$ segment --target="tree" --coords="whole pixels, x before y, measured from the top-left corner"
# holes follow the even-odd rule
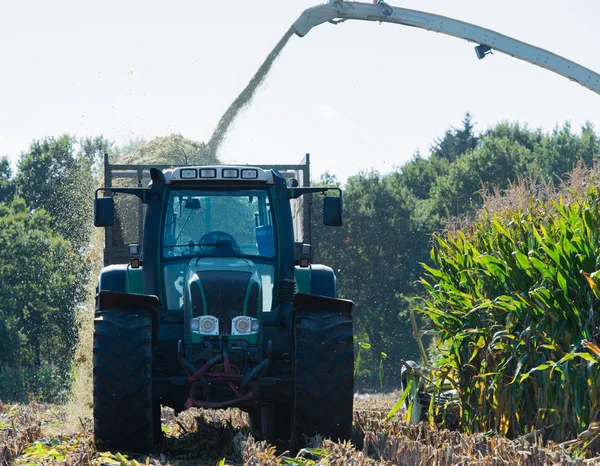
[[[549,136],[544,137],[536,147],[534,151],[535,166],[539,172],[550,178],[557,175],[561,176],[566,173],[571,171],[578,162],[582,160],[589,165],[593,162],[593,156],[598,150],[597,137],[590,137],[593,130],[592,125],[582,128],[582,136],[580,136],[572,133],[570,124],[567,122],[560,128],[556,127]],[[586,145],[584,148],[582,137],[585,135]]]
[[[79,275],[80,268],[78,255],[72,251],[71,244],[53,230],[51,217],[42,209],[31,212],[22,198],[0,205],[0,369],[20,369],[31,378],[43,367],[54,367],[60,376],[56,378],[64,385],[68,385],[68,375],[77,335],[75,320],[76,305],[80,296]],[[5,398],[12,395],[6,393],[0,376],[0,396]],[[26,396],[25,387],[20,386],[22,393],[13,393],[12,398]]]
[[[421,258],[418,250],[426,253],[428,238],[417,225],[412,224],[412,214],[415,209],[415,199],[408,190],[389,176],[383,176],[376,172],[368,172],[349,178],[344,193],[344,225],[338,229],[322,227],[318,213],[313,214],[314,224],[315,260],[333,267],[339,279],[339,295],[352,300],[357,304],[354,313],[355,333],[359,341],[368,342],[380,352],[385,351],[391,360],[415,357],[417,353],[407,316],[409,301],[406,296],[417,292],[414,282]],[[358,387],[377,386],[377,372],[369,369],[359,371]],[[366,368],[378,364],[370,360],[378,354],[367,354],[361,356]],[[395,371],[389,371],[388,381],[398,381]],[[321,205],[315,201],[312,206]]]
[[[440,215],[445,211],[454,216],[472,212],[480,206],[482,201],[479,193],[483,185],[492,185],[501,189],[508,187],[509,183],[528,173],[528,163],[531,156],[529,150],[517,143],[505,138],[489,137],[484,139],[481,147],[460,157],[449,167],[447,175],[437,179],[430,196],[435,199],[437,208]]]
[[[503,138],[504,137],[513,142],[515,142],[526,148],[531,152],[541,143],[545,136],[542,130],[538,128],[534,130],[529,129],[527,125],[522,125],[518,123],[512,123],[505,121],[503,121],[492,127],[487,129],[482,136],[484,140],[491,137]]]
[[[104,154],[109,154],[109,156],[116,151],[114,143],[101,136],[90,138],[90,137],[82,139],[79,143],[79,157],[86,161],[92,169],[93,174],[97,177],[101,171],[104,160]]]
[[[433,156],[426,158],[417,153],[412,160],[403,165],[400,170],[401,176],[399,180],[406,188],[410,190],[413,195],[420,199],[426,199],[430,197],[430,190],[435,183],[437,178],[447,173],[448,167],[448,162],[439,157]]]
[[[316,261],[332,266],[337,273],[340,295],[355,301],[355,329],[358,340],[370,343],[372,347],[389,355],[388,361],[418,357],[407,315],[408,311],[423,292],[419,282],[423,263],[430,264],[430,238],[433,233],[443,229],[450,216],[472,215],[482,205],[481,188],[505,190],[520,177],[531,175],[549,177],[561,175],[580,159],[591,164],[599,154],[599,139],[591,124],[586,124],[579,135],[572,133],[568,125],[549,134],[514,123],[503,122],[485,131],[482,136],[475,136],[471,116],[467,113],[461,130],[450,128],[443,139],[438,141],[428,159],[418,154],[398,171],[384,175],[375,172],[361,173],[348,179],[344,191],[344,225],[340,228],[324,228],[320,223],[320,203],[313,202],[313,241]],[[364,366],[358,373],[357,387],[361,388],[378,386],[378,352],[361,351],[361,358]],[[395,370],[387,372],[386,383],[395,386],[399,373]],[[318,184],[335,185],[340,183],[330,174],[326,174]]]
[[[81,147],[73,136],[65,135],[57,139],[49,137],[33,142],[28,153],[22,154],[18,167],[19,171],[16,177],[16,183],[19,194],[32,209],[45,209],[53,219],[53,228],[62,236],[71,241],[75,249],[82,250],[87,247],[91,231],[93,207],[93,191],[95,184],[93,173],[93,165],[99,155],[93,141],[84,140]]]
[[[479,139],[474,132],[474,123],[472,123],[472,116],[467,112],[462,122],[463,126],[461,129],[452,128],[447,130],[443,138],[437,138],[431,150],[432,155],[446,160],[452,162],[459,156],[476,147]]]
[[[7,157],[0,157],[0,204],[11,200],[14,195],[15,189],[14,181],[12,178],[12,170],[10,166],[10,163]]]

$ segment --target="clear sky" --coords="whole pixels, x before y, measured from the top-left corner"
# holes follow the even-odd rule
[[[121,144],[139,136],[146,139],[176,133],[195,140],[207,140],[224,110],[243,88],[274,45],[304,9],[318,3],[313,0],[205,1],[44,1],[12,2],[0,1],[0,154],[15,160],[35,138],[66,133],[82,136],[102,135]],[[396,25],[351,21],[338,25],[324,24],[312,30],[305,38],[292,37],[254,101],[238,119],[219,155],[223,161],[242,163],[295,163],[310,151],[315,175],[327,169],[343,178],[371,167],[386,172],[410,159],[417,149],[428,155],[431,142],[451,125],[458,126],[467,110],[473,114],[479,131],[501,120],[517,121],[550,130],[568,119],[576,130],[588,119],[600,130],[600,96],[553,73],[499,53],[478,61],[471,43],[432,32]],[[391,4],[440,14],[480,25],[547,49],[599,72],[600,2],[593,0],[505,0],[497,3],[478,0],[394,0]]]

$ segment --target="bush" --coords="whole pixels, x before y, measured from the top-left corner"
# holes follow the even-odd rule
[[[55,403],[65,403],[69,397],[69,392],[73,379],[73,374],[71,368],[62,368],[47,365],[39,367],[22,367],[16,368],[4,367],[0,367],[0,400],[7,402],[26,402],[32,399],[40,402]]]

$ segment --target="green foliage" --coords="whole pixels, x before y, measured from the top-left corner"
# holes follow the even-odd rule
[[[0,367],[0,400],[7,402],[26,402],[33,398],[41,402],[64,403],[68,401],[70,392],[71,384],[73,380],[73,373],[63,363],[62,367],[53,365],[33,366],[24,366],[15,368],[9,367]]]
[[[65,135],[57,139],[50,137],[32,143],[29,152],[22,155],[18,165],[19,171],[15,179],[19,195],[24,198],[28,206],[33,209],[44,208],[53,218],[53,229],[64,237],[70,240],[75,248],[80,249],[87,247],[92,226],[93,198],[93,189],[95,185],[93,174],[93,164],[102,153],[96,145],[102,146],[101,142],[83,141],[81,150],[77,150],[79,145],[73,136]]]
[[[344,225],[340,228],[326,228],[321,225],[320,201],[313,201],[313,240],[317,261],[332,266],[338,275],[340,295],[355,301],[355,332],[359,340],[372,344],[374,351],[363,351],[357,371],[357,385],[360,389],[376,387],[380,385],[378,352],[385,351],[391,357],[383,364],[392,367],[389,362],[401,359],[416,359],[418,354],[406,313],[423,290],[416,285],[421,273],[421,263],[432,265],[429,255],[431,235],[445,228],[449,217],[459,216],[468,223],[482,205],[484,199],[515,184],[519,177],[533,175],[549,181],[571,169],[578,159],[591,166],[600,152],[599,139],[591,124],[586,124],[577,135],[567,125],[548,134],[518,124],[500,123],[477,136],[471,117],[467,114],[460,129],[451,128],[434,146],[428,158],[417,155],[397,171],[389,174],[361,173],[348,179],[344,192]],[[396,388],[399,384],[399,375],[395,369],[385,371],[384,386]],[[329,173],[318,184],[329,185],[340,184]]]
[[[426,272],[423,281],[428,297],[419,310],[429,318],[445,348],[440,370],[458,383],[462,428],[469,432],[497,431],[510,436],[518,436],[542,428],[554,440],[573,438],[595,421],[600,409],[597,393],[600,388],[600,372],[595,355],[587,351],[588,341],[595,342],[598,338],[600,288],[595,273],[600,267],[600,207],[597,175],[588,173],[581,184],[563,192],[563,197],[550,196],[545,200],[531,191],[527,209],[507,203],[504,209],[493,213],[484,211],[481,218],[466,230],[436,236],[431,254],[432,266],[425,265]]]
[[[398,181],[412,193],[417,199],[429,199],[431,195],[430,190],[435,184],[438,177],[446,174],[448,170],[449,164],[439,157],[432,156],[426,159],[417,153],[411,161],[402,166]]]
[[[14,182],[12,179],[12,172],[9,161],[7,157],[0,157],[0,203],[5,202],[13,198],[15,190]]]
[[[23,368],[27,374],[34,375],[39,382],[35,387],[52,386],[52,371],[44,367],[56,367],[62,378],[68,373],[76,339],[75,315],[79,284],[80,265],[77,254],[73,252],[70,244],[52,229],[52,219],[44,209],[30,212],[24,200],[18,198],[11,202],[0,206],[0,365],[6,376],[0,377],[0,391],[6,392],[5,384],[14,384],[18,374],[9,369]],[[20,392],[14,392],[14,398],[21,398],[25,387]]]
[[[322,227],[319,214],[313,214],[316,260],[332,266],[338,276],[341,296],[354,300],[356,307],[354,313],[355,334],[363,341],[371,344],[376,352],[363,351],[362,362],[357,368],[357,385],[362,388],[379,386],[381,382],[379,353],[385,350],[391,361],[418,355],[408,322],[409,296],[417,293],[417,287],[414,282],[418,278],[419,262],[426,258],[428,237],[426,232],[429,226],[418,216],[411,218],[415,212],[415,199],[406,188],[396,182],[396,176],[383,177],[375,172],[359,174],[349,179],[344,191],[344,227],[335,229]],[[397,371],[384,371],[383,384],[397,383]]]
[[[386,420],[388,420],[396,414],[397,412],[402,406],[409,394],[410,394],[413,387],[413,380],[410,380],[407,385],[399,399],[388,413],[386,416]]]
[[[446,175],[438,178],[432,190],[431,196],[437,200],[436,204],[440,215],[445,211],[452,215],[457,215],[477,209],[481,204],[481,197],[479,193],[484,183],[502,189],[507,188],[510,181],[527,172],[527,165],[531,153],[521,145],[506,138],[499,138],[491,136],[482,141],[482,145],[476,150],[467,152],[459,158],[450,166]]]
[[[472,121],[472,116],[467,112],[462,122],[463,126],[461,129],[452,128],[446,131],[444,137],[435,141],[431,151],[434,157],[443,159],[452,163],[458,157],[475,148],[478,142],[478,138],[474,132],[474,124]]]

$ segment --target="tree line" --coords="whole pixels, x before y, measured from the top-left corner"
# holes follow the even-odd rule
[[[150,156],[155,163],[206,163],[201,156],[204,145],[175,135],[150,141],[136,140],[121,148],[103,137],[78,139],[71,134],[32,141],[28,151],[21,154],[14,174],[7,157],[0,157],[0,401],[25,400],[32,396],[43,401],[63,401],[68,398],[70,386],[76,373],[74,357],[79,335],[79,326],[86,313],[91,313],[90,296],[96,277],[91,274],[103,257],[98,248],[91,248],[94,189],[102,184],[102,164],[106,152],[112,161],[132,159],[140,161]]]
[[[550,183],[569,171],[579,162],[591,166],[600,155],[600,139],[591,123],[587,123],[576,133],[568,123],[547,132],[516,123],[503,122],[478,133],[471,115],[467,114],[459,128],[450,128],[432,144],[428,158],[418,153],[407,163],[393,173],[363,172],[349,178],[344,187],[344,226],[338,229],[324,228],[319,223],[319,213],[314,214],[313,240],[318,261],[333,267],[338,276],[339,289],[342,296],[356,301],[355,316],[356,351],[361,352],[360,365],[357,369],[357,388],[362,389],[376,389],[381,387],[380,361],[383,357],[383,389],[399,388],[399,360],[418,359],[418,353],[408,312],[425,293],[419,279],[423,273],[422,264],[430,264],[431,235],[447,227],[449,220],[456,222],[470,217],[481,205],[485,190],[504,190],[521,177],[534,177]],[[334,175],[326,174],[319,183],[333,185],[339,184]],[[359,343],[367,343],[370,349],[363,350]]]
[[[77,312],[84,302],[90,269],[88,247],[90,239],[93,191],[102,155],[111,145],[103,137],[80,140],[67,135],[58,137],[33,141],[27,153],[20,154],[15,175],[6,157],[0,159],[0,400],[21,400],[31,396],[43,400],[62,401],[68,397],[73,371],[73,357],[77,339]]]
[[[357,373],[357,389],[397,388],[399,372],[394,362],[418,357],[407,312],[424,293],[419,281],[423,263],[429,263],[431,234],[446,227],[448,219],[472,215],[482,202],[482,186],[503,190],[521,176],[532,175],[549,181],[569,171],[580,161],[591,166],[600,152],[600,139],[591,123],[574,132],[568,123],[549,132],[506,121],[478,133],[472,118],[468,113],[458,128],[451,127],[431,145],[429,156],[418,154],[393,173],[363,172],[349,178],[344,187],[344,225],[340,228],[324,228],[319,221],[319,202],[313,202],[313,239],[316,261],[332,266],[336,270],[341,295],[355,301],[355,327],[357,350],[362,352]],[[78,314],[92,310],[84,309],[93,261],[101,260],[89,248],[92,230],[93,190],[101,184],[103,154],[108,151],[111,161],[144,162],[150,158],[157,163],[219,163],[213,159],[204,160],[205,145],[175,135],[150,141],[135,141],[122,148],[102,137],[79,139],[70,135],[38,139],[19,157],[14,174],[7,158],[0,158],[0,400],[23,399],[31,394],[43,400],[65,400],[74,373],[73,358],[78,336]],[[336,186],[340,184],[334,174],[324,174],[317,183]],[[359,343],[369,343],[371,351],[361,350]]]

